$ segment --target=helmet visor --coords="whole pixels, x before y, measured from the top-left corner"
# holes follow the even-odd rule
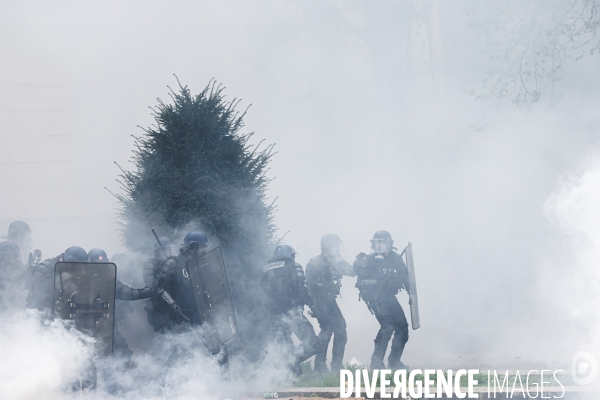
[[[372,248],[373,253],[381,254],[388,253],[391,249],[391,242],[389,238],[383,238],[379,239],[373,239],[371,240]]]
[[[165,252],[167,257],[171,257],[178,253],[176,253],[176,246],[174,245],[169,245],[164,247]]]
[[[331,244],[325,249],[324,253],[329,257],[335,258],[339,257],[343,257],[344,254],[343,243],[342,241],[338,241]]]

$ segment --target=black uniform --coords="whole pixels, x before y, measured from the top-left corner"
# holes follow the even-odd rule
[[[336,298],[340,295],[341,281],[343,275],[356,276],[353,267],[340,257],[330,258],[322,254],[311,259],[308,263],[306,269],[306,280],[309,292],[315,303],[315,314],[320,326],[320,332],[318,336],[318,346],[314,364],[314,370],[323,371],[327,370],[326,363],[327,351],[332,335],[334,335],[331,368],[337,370],[341,369],[347,340],[346,322],[337,303]]]
[[[216,359],[218,363],[222,368],[225,375],[228,368],[228,357],[227,348],[222,341],[216,328],[207,321],[203,321],[196,304],[192,285],[187,268],[187,263],[192,257],[182,249],[182,252],[176,257],[169,258],[163,265],[161,269],[158,285],[159,289],[167,291],[181,311],[190,321],[186,321],[179,312],[175,312],[172,307],[168,314],[172,324],[168,328],[178,331],[185,330],[192,326],[196,326],[200,327],[199,331],[204,344],[209,351]]]
[[[26,308],[36,309],[42,312],[51,312],[53,308],[54,296],[54,270],[55,264],[61,260],[64,254],[62,254],[54,258],[48,259],[42,262],[33,269],[31,280],[31,286],[27,297],[26,304]]]
[[[8,308],[8,303],[13,303],[17,301],[15,297],[18,291],[17,288],[22,281],[21,278],[23,274],[23,266],[20,260],[20,250],[17,244],[9,241],[0,243],[0,310],[4,308]]]
[[[392,250],[385,255],[379,254],[366,255],[361,252],[353,264],[358,276],[356,286],[360,291],[361,296],[380,324],[380,329],[375,340],[375,348],[371,360],[370,369],[381,369],[385,368],[383,360],[387,349],[388,344],[393,334],[392,347],[388,359],[388,367],[392,369],[405,367],[400,361],[406,343],[408,339],[408,323],[402,308],[395,295],[407,285],[408,275],[407,267],[399,254]]]
[[[145,306],[144,308],[147,314],[148,321],[155,331],[161,331],[172,328],[172,321],[170,315],[170,309],[160,298],[156,292],[152,297],[145,300]],[[143,279],[146,286],[157,289],[159,277],[162,267],[166,259],[157,257],[150,260],[143,268]]]
[[[296,375],[301,373],[299,364],[316,353],[317,339],[313,326],[303,314],[304,305],[308,305],[312,310],[315,304],[308,291],[302,266],[290,258],[273,258],[264,268],[264,280],[263,285],[266,296],[266,310],[270,321],[269,326],[273,329],[275,340],[294,354],[294,360],[291,366],[292,370]],[[302,344],[295,348],[291,336],[293,332]]]

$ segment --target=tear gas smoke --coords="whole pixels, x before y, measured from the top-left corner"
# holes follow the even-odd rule
[[[490,80],[510,74],[509,84],[514,85],[514,53],[528,43],[548,44],[544,28],[521,36],[505,28],[531,17],[536,2],[507,2],[499,14],[495,2],[425,2],[365,1],[265,2],[109,2],[94,6],[79,2],[3,1],[0,16],[0,84],[1,232],[16,218],[28,221],[34,233],[34,246],[43,250],[44,258],[53,257],[72,245],[103,248],[110,255],[124,251],[114,220],[116,201],[104,188],[116,189],[114,160],[128,170],[137,125],[147,127],[154,123],[148,107],[165,96],[176,75],[197,94],[213,76],[226,84],[226,95],[242,98],[241,108],[253,103],[244,123],[257,136],[248,143],[276,143],[277,153],[270,164],[268,202],[278,198],[274,221],[285,241],[296,248],[301,265],[320,252],[319,238],[332,231],[342,238],[348,262],[360,251],[369,251],[369,239],[376,230],[389,229],[399,247],[410,241],[414,246],[422,328],[411,332],[403,360],[413,367],[490,363],[550,363],[569,365],[571,354],[583,349],[598,355],[598,237],[599,155],[589,149],[597,145],[600,120],[598,58],[592,55],[579,61],[560,55],[560,70],[541,86],[539,100],[520,109],[508,101],[509,95],[485,102],[471,96]],[[134,352],[135,367],[123,372],[119,359],[98,368],[100,391],[86,395],[99,398],[182,398],[219,393],[213,362],[200,344],[179,360],[168,360],[188,342],[197,343],[193,335],[160,338],[148,327],[142,302],[136,302],[120,328]],[[0,391],[19,398],[72,396],[63,390],[87,364],[89,348],[77,332],[58,322],[42,326],[34,313],[19,310],[19,306],[0,315]],[[340,305],[349,328],[345,359],[367,364],[379,325],[358,297],[353,278],[344,277]],[[290,356],[272,344],[262,365],[255,368],[250,359],[232,357],[232,391],[287,382],[279,360]],[[119,271],[119,278],[133,286],[142,286],[141,267],[152,254],[135,253],[132,271]],[[136,239],[151,246],[153,238],[149,231]],[[541,52],[527,59],[542,65]],[[543,24],[559,24],[560,20],[545,17]],[[398,295],[406,312],[406,294]]]

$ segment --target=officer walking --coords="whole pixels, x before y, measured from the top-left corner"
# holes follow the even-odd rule
[[[295,355],[290,367],[292,373],[298,376],[302,374],[300,364],[316,353],[317,339],[313,326],[303,314],[304,306],[308,305],[314,315],[315,309],[313,300],[308,291],[305,280],[304,272],[301,265],[295,262],[295,251],[291,246],[283,244],[276,247],[273,257],[264,268],[263,286],[266,294],[266,309],[276,341],[280,343]],[[294,333],[301,343],[298,347],[294,347],[291,334]]]
[[[16,244],[20,248],[19,257],[22,263],[22,270],[16,278],[15,283],[19,285],[23,283],[26,290],[29,290],[31,286],[32,276],[33,272],[41,261],[42,254],[40,250],[33,248],[32,231],[27,223],[19,220],[12,222],[9,226],[7,235],[2,237]]]
[[[326,358],[328,348],[332,335],[334,335],[331,366],[331,370],[341,370],[347,338],[346,322],[337,303],[336,299],[340,292],[342,275],[356,276],[353,267],[341,257],[341,241],[338,235],[331,233],[324,235],[321,239],[321,254],[311,259],[308,263],[306,269],[306,280],[309,292],[315,303],[315,314],[320,326],[320,332],[318,336],[318,346],[314,364],[314,371],[327,372]]]
[[[405,345],[408,340],[408,323],[403,310],[396,297],[397,292],[408,286],[408,273],[407,268],[401,256],[394,250],[392,237],[389,232],[382,230],[375,233],[371,242],[372,254],[359,253],[353,265],[358,276],[356,286],[360,292],[360,296],[366,303],[369,309],[375,316],[380,324],[380,328],[375,340],[375,346],[370,365],[370,369],[385,369],[384,358],[389,342],[393,335],[392,345],[388,360],[388,369],[404,369],[408,368],[400,361]]]
[[[9,226],[7,235],[2,237],[15,243],[19,246],[21,253],[21,259],[23,263],[26,263],[28,260],[30,252],[33,251],[32,232],[29,226],[26,222],[22,221],[13,221]]]

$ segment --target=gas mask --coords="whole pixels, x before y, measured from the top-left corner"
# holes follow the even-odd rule
[[[371,239],[371,245],[372,251],[375,255],[375,260],[380,260],[384,259],[385,255],[391,251],[391,242],[389,238],[384,238],[380,239]]]

